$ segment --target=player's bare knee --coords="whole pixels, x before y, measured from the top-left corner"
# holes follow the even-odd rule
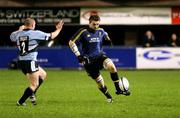
[[[115,68],[115,67],[111,59],[110,58],[106,58],[108,59],[104,60],[103,65],[104,68],[110,70],[114,70]]]
[[[44,79],[47,77],[47,73],[45,71],[41,77]]]
[[[47,74],[45,70],[40,67],[39,68],[39,73],[41,78],[44,79],[46,78]]]
[[[117,70],[115,66],[111,66],[109,70],[112,74],[113,73],[117,72]]]
[[[31,82],[30,86],[33,91],[39,86],[39,82],[33,81],[35,82]]]
[[[111,59],[106,59],[103,64],[104,68],[108,70],[113,73],[117,72],[117,70],[114,64]]]
[[[34,91],[36,90],[37,86],[31,85],[30,84],[30,88]]]

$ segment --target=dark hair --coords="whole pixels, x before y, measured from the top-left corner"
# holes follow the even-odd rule
[[[97,15],[91,15],[89,18],[90,23],[92,21],[100,21],[100,17]]]

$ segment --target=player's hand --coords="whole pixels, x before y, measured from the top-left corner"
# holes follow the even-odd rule
[[[25,28],[25,26],[23,25],[19,27],[19,31],[23,31]]]
[[[56,29],[61,30],[64,24],[64,22],[65,21],[61,20],[56,24]]]
[[[61,20],[56,24],[56,30],[53,32],[51,32],[51,39],[55,39],[59,34],[63,26],[64,22],[65,21]]]
[[[81,55],[80,55],[76,58],[78,58],[79,63],[83,63],[84,61],[84,57]]]
[[[89,63],[89,59],[87,57],[80,55],[76,58],[78,58],[79,63],[84,64],[82,65],[87,64]]]

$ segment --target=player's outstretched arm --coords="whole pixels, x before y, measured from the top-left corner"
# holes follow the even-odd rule
[[[55,31],[51,33],[51,39],[53,39],[58,36],[58,35],[62,29],[63,25],[64,25],[64,21],[62,20],[61,20],[57,23],[56,28],[56,30]]]

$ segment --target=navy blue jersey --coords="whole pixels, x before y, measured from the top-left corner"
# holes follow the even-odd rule
[[[75,34],[71,40],[77,45],[79,50],[81,53],[81,55],[84,55],[90,57],[95,57],[102,53],[103,53],[102,46],[103,39],[104,40],[110,40],[108,36],[107,32],[105,32],[103,28],[99,28],[95,30],[93,30],[88,28],[84,28],[82,29],[81,29]]]

